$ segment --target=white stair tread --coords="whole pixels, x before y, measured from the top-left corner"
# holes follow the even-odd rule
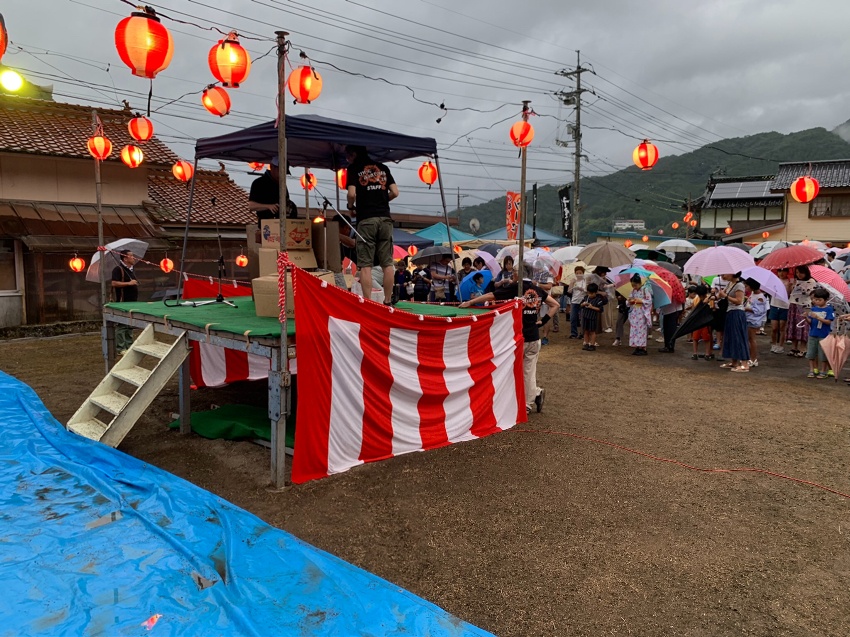
[[[128,397],[117,392],[114,391],[109,393],[98,396],[94,396],[90,397],[90,401],[97,406],[113,415],[117,416],[129,401]]]
[[[88,420],[70,424],[68,428],[73,432],[79,435],[96,441],[100,439],[104,432],[108,429],[108,425],[96,418],[92,418]]]
[[[145,383],[152,373],[150,370],[138,366],[134,366],[124,369],[113,369],[111,373],[115,377],[121,380],[136,386],[139,387]]]
[[[146,355],[161,359],[166,356],[172,345],[156,341],[151,343],[142,345],[134,345],[132,348]]]

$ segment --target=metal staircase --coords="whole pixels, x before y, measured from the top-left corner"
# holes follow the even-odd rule
[[[153,325],[149,325],[135,341],[128,351],[115,365],[69,421],[67,427],[70,431],[116,448],[147,408],[159,394],[189,354],[189,343],[184,331],[172,344],[156,341]]]

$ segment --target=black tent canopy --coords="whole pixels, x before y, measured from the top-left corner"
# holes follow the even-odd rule
[[[415,157],[427,156],[436,158],[437,148],[436,139],[410,136],[315,115],[287,116],[285,123],[287,146],[287,161],[290,166],[330,169],[334,170],[346,166],[344,147],[349,144],[365,146],[373,159],[382,162],[396,162]],[[221,136],[198,139],[196,146],[196,159],[234,160],[248,162],[268,162],[278,155],[278,131],[276,122],[272,121]]]

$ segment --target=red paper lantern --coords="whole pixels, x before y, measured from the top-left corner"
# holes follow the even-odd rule
[[[247,267],[249,261],[247,256],[241,254],[235,258],[235,262],[238,267],[243,268]]]
[[[340,190],[347,190],[347,169],[343,169],[336,170],[336,181],[337,185]]]
[[[144,154],[140,147],[132,145],[126,145],[121,150],[120,156],[123,163],[131,168],[136,168],[144,161]]]
[[[626,240],[625,242],[624,240],[624,245],[626,248],[630,248],[633,244],[634,243],[630,240]]]
[[[153,79],[161,71],[167,68],[172,58],[174,46],[171,34],[151,10],[150,12],[135,12],[120,22],[115,31],[115,44],[121,59],[131,70],[135,76]]]
[[[649,237],[647,235],[643,235],[642,237],[642,241],[644,242],[648,242],[649,241]]]
[[[130,120],[128,124],[128,130],[131,137],[137,141],[144,142],[148,141],[152,138],[154,130],[152,122],[148,119],[144,117],[139,116]]]
[[[418,248],[414,245],[410,245],[407,251],[410,256],[415,256],[418,252]],[[848,247],[850,247],[850,244],[848,244]]]
[[[818,196],[819,190],[819,184],[816,179],[809,177],[800,177],[793,182],[790,189],[790,193],[795,200],[800,203],[808,203]]]
[[[315,188],[317,182],[314,174],[308,172],[301,176],[300,181],[301,187],[306,190],[311,191]]]
[[[243,81],[248,77],[251,67],[251,62],[249,54],[239,43],[235,32],[231,32],[226,39],[219,41],[210,51],[208,57],[208,63],[213,76],[226,88],[238,88]]]
[[[696,227],[697,225],[697,221],[693,219],[691,221],[690,219],[689,225],[692,227]]]
[[[172,260],[167,257],[163,258],[159,264],[162,271],[167,274],[174,270],[174,264]]]
[[[762,237],[763,239],[767,239],[770,235],[770,233],[766,231],[762,233]]]
[[[532,141],[534,137],[534,128],[526,121],[522,120],[515,123],[510,130],[510,137],[513,144],[520,148],[527,147]]]
[[[192,179],[194,172],[194,168],[192,164],[183,160],[179,160],[173,165],[172,170],[173,175],[179,180],[185,183]]]
[[[225,116],[230,112],[231,102],[230,98],[226,90],[220,87],[211,86],[203,91],[202,98],[202,105],[212,114],[221,117]]]
[[[727,235],[731,235],[733,231],[734,230],[730,227],[726,227],[724,231],[725,234]]]
[[[454,251],[456,254],[460,254],[463,250],[463,248],[459,245],[454,245]]]
[[[69,266],[72,271],[76,273],[80,272],[84,269],[86,264],[84,260],[75,255],[69,262]]]
[[[288,88],[297,103],[309,103],[318,98],[322,90],[322,79],[315,69],[309,66],[301,66],[291,72],[287,81]]]
[[[260,162],[251,162],[248,164],[251,169],[256,172],[262,172],[265,168],[265,164]]]
[[[642,143],[637,146],[633,152],[633,160],[636,165],[643,170],[649,170],[657,163],[659,155],[657,147],[650,143],[646,138]]]
[[[686,222],[692,221],[691,220],[693,216],[693,213],[689,211],[690,212],[687,212],[683,220]]]
[[[673,222],[671,227],[675,230],[679,228],[680,224],[677,222]]]
[[[89,153],[95,158],[101,161],[105,160],[112,153],[112,144],[110,140],[103,136],[94,136],[88,139],[87,145]]]
[[[418,173],[419,179],[430,187],[437,181],[438,175],[437,168],[429,161],[425,161],[420,167]]]
[[[5,22],[2,15],[0,15],[0,60],[6,51],[8,43],[8,34],[6,29]]]

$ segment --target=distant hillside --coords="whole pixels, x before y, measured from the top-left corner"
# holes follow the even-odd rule
[[[611,231],[613,218],[645,219],[649,232],[664,228],[667,234],[673,234],[668,225],[679,217],[681,203],[690,196],[695,199],[703,194],[710,175],[742,176],[775,174],[778,164],[782,162],[850,158],[850,143],[839,136],[839,131],[846,132],[850,140],[850,122],[832,132],[818,128],[785,135],[774,132],[723,140],[683,155],[662,157],[650,172],[631,167],[606,176],[583,178],[581,186],[581,241],[588,241],[590,231]],[[538,228],[562,235],[557,191],[562,185],[541,185],[538,189]],[[481,233],[504,225],[505,198],[498,198],[489,202],[463,209],[460,216],[462,229],[467,230],[469,220],[474,217],[481,222]]]

